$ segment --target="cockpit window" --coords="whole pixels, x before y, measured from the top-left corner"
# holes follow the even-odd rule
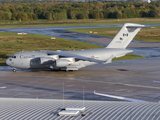
[[[12,56],[12,58],[16,58],[16,56]]]

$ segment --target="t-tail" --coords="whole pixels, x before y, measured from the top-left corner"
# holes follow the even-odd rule
[[[140,30],[142,28],[147,27],[144,25],[132,23],[125,23],[120,30],[109,44],[106,48],[116,48],[125,49],[129,44],[135,36]]]

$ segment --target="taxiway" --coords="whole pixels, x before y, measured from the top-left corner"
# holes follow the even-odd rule
[[[117,101],[117,99],[110,98],[94,95],[93,92],[95,90],[100,93],[108,94],[143,100],[153,102],[158,102],[160,99],[160,84],[153,81],[159,81],[160,75],[160,43],[149,43],[133,41],[130,45],[128,49],[134,49],[136,55],[137,54],[146,56],[147,58],[135,60],[129,60],[114,62],[111,64],[102,65],[100,64],[84,68],[78,71],[70,72],[59,71],[29,70],[18,70],[15,74],[10,67],[0,67],[0,97],[15,98],[32,98],[55,99],[62,99],[63,91],[66,99],[78,100],[83,99],[83,91],[85,94],[85,100],[100,100]],[[37,28],[15,28],[13,29],[1,29],[0,31],[11,32],[25,32],[32,33],[32,32],[41,34],[42,33],[46,35],[55,36],[55,35],[64,37],[68,37],[72,35],[65,32],[60,33],[54,32],[52,31],[59,31],[57,32],[63,31],[64,28],[60,28],[57,30],[58,28],[43,28],[45,29]],[[104,46],[110,41],[110,37],[104,37],[100,36],[83,34],[77,32],[76,35],[79,34],[78,40],[86,41],[95,43],[100,44]],[[64,84],[64,92],[63,89],[63,82]],[[97,43],[96,39],[99,39]]]
[[[11,67],[0,67],[0,88],[0,97],[21,98],[33,98],[56,99],[62,99],[63,91],[63,82],[64,84],[64,91],[65,99],[69,99],[78,100],[83,98],[83,88],[84,86],[85,98],[87,100],[117,100],[115,99],[94,95],[93,92],[95,90],[100,93],[115,95],[120,96],[148,101],[153,102],[158,102],[160,99],[160,84],[153,82],[155,81],[159,81],[160,70],[160,66],[159,57],[155,58],[147,58],[136,60],[129,60],[114,62],[111,64],[104,65],[100,65],[100,64],[84,68],[78,71],[71,72],[57,71],[45,71],[33,70],[35,71],[27,70],[22,70],[24,71],[19,70],[13,74]]]

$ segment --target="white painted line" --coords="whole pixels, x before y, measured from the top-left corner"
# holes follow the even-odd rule
[[[160,83],[160,81],[152,81],[156,83]]]
[[[7,87],[5,86],[1,87],[0,88],[1,89],[5,89]]]
[[[129,101],[134,102],[149,102],[147,101],[139,100],[137,99],[127,98],[120,96],[115,96],[106,94],[96,93],[94,90],[94,94],[108,97],[112,98],[116,98],[117,99]]]

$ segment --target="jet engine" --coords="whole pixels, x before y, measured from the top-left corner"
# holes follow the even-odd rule
[[[64,59],[59,59],[55,61],[55,66],[58,67],[65,67],[71,64],[70,63],[68,60]]]
[[[52,64],[55,60],[53,58],[49,57],[41,57],[39,58],[40,64],[46,65],[49,64]]]

